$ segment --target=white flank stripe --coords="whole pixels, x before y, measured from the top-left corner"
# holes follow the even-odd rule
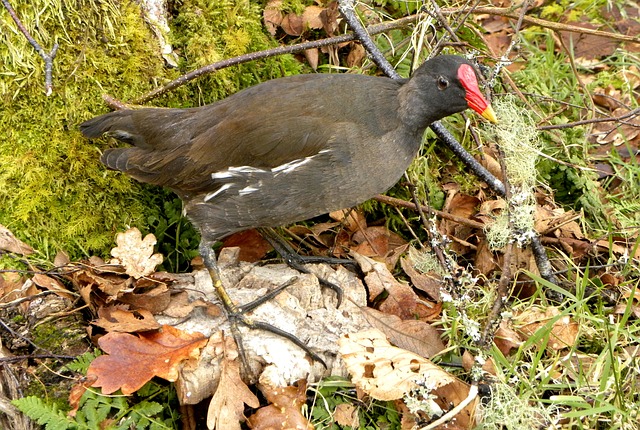
[[[215,180],[216,179],[225,179],[233,177],[233,174],[227,170],[223,170],[225,171],[218,172],[211,174],[211,178]]]
[[[245,195],[258,191],[258,188],[250,186],[247,186],[239,191],[239,195],[241,196]]]
[[[238,167],[229,167],[228,169],[218,172],[212,173],[211,175],[212,179],[228,179],[234,177],[239,177],[248,174],[262,173],[266,172],[265,170],[249,166],[240,166]]]
[[[225,184],[217,190],[215,192],[207,194],[204,199],[204,202],[207,202],[214,198],[219,194],[230,188],[233,184],[229,183]]]
[[[265,172],[265,170],[258,168],[257,168],[250,166],[240,166],[238,167],[230,167],[229,166],[228,171],[234,173],[232,174],[237,174],[256,173]]]
[[[302,166],[310,162],[313,157],[306,157],[303,159],[299,159],[279,166],[272,169],[272,172],[277,173],[289,173]]]

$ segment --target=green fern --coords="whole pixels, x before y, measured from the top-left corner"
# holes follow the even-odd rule
[[[64,412],[59,410],[55,404],[48,404],[38,397],[32,396],[14,400],[12,404],[30,418],[34,420],[41,425],[45,425],[45,430],[59,430],[74,429],[78,428],[73,420],[69,419]]]
[[[133,396],[105,396],[92,389],[85,392],[82,397],[75,417],[70,417],[53,402],[46,402],[37,396],[31,396],[20,399],[14,400],[13,404],[26,415],[41,425],[45,425],[45,430],[91,430],[99,428],[118,430],[127,430],[131,428],[141,429],[166,430],[177,428],[178,415],[174,407],[176,403],[176,395],[172,387],[150,382],[144,386]],[[100,355],[100,351],[94,350],[77,357],[73,362],[67,365],[69,369],[84,374],[92,361]],[[114,423],[105,428],[105,423]]]
[[[84,374],[86,374],[88,368],[91,363],[97,356],[101,355],[100,350],[95,349],[79,356],[70,363],[67,364],[66,367],[73,371]]]

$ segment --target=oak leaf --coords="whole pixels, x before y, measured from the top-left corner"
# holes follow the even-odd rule
[[[153,330],[160,328],[160,325],[149,311],[145,309],[133,310],[129,310],[122,307],[110,306],[112,307],[102,307],[98,309],[98,319],[92,323],[103,328],[109,332],[123,332],[127,333],[138,332]]]
[[[171,381],[176,381],[182,361],[191,358],[196,358],[200,350],[209,340],[200,333],[188,333],[166,325],[157,331],[144,333],[137,335],[113,332],[105,335],[98,342],[102,350],[109,354],[97,357],[88,368],[87,377],[98,377],[93,387],[101,387],[103,394],[110,394],[120,389],[125,396],[136,391],[155,376]]]
[[[247,422],[250,428],[254,430],[286,429],[313,430],[314,426],[301,414],[301,408],[306,402],[306,381],[298,381],[298,386],[293,386],[281,387],[261,386],[261,390],[270,404],[257,410],[255,413],[248,418]]]
[[[383,333],[376,329],[371,329],[356,333],[343,335],[339,341],[340,353],[356,387],[374,398],[381,400],[392,400],[420,396],[420,390],[426,391],[429,396],[429,402],[434,402],[441,410],[459,409],[455,414],[456,425],[462,428],[472,428],[475,420],[475,410],[478,398],[471,391],[469,386],[421,356],[391,345]],[[425,410],[413,412],[421,414],[429,412]]]
[[[259,400],[249,389],[242,379],[240,373],[240,365],[238,361],[238,352],[233,339],[229,337],[225,337],[220,346],[221,352],[224,356],[221,362],[221,369],[220,380],[216,391],[213,396],[208,409],[207,420],[207,426],[209,430],[219,429],[222,430],[240,430],[243,413],[245,404],[256,409],[259,405]]]
[[[143,239],[140,231],[136,228],[131,228],[123,233],[119,233],[116,237],[116,243],[119,245],[111,250],[111,254],[114,258],[113,263],[122,265],[126,270],[127,274],[137,279],[149,275],[155,271],[155,267],[163,262],[162,254],[157,253],[153,255],[153,248],[156,243],[155,235],[149,234]]]

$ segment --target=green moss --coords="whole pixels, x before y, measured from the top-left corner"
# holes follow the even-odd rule
[[[162,203],[152,209],[144,203],[154,200],[143,196],[149,191],[118,173],[105,171],[98,161],[101,149],[113,142],[89,142],[76,130],[79,123],[108,110],[100,96],[105,93],[124,101],[132,100],[190,70],[218,60],[275,46],[275,42],[262,30],[260,7],[246,0],[212,2],[197,0],[185,0],[178,6],[170,37],[181,59],[180,70],[165,68],[155,37],[142,19],[139,7],[131,0],[94,2],[42,0],[17,0],[11,3],[32,35],[48,53],[56,40],[60,45],[53,72],[53,94],[49,97],[44,96],[44,63],[17,28],[5,9],[0,9],[0,60],[5,67],[0,74],[0,98],[3,106],[0,133],[0,222],[45,255],[54,255],[58,249],[65,249],[73,259],[87,253],[106,254],[117,231],[131,225],[148,231],[147,222],[150,216],[157,218],[163,212]],[[154,103],[163,106],[196,106],[216,100],[245,87],[269,79],[299,72],[299,65],[290,57],[279,57],[229,68],[173,91]]]

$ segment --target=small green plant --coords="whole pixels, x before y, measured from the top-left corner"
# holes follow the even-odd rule
[[[157,430],[178,428],[177,399],[175,391],[171,385],[162,385],[152,381],[148,383],[132,396],[114,395],[106,396],[91,388],[84,393],[79,403],[79,407],[74,417],[68,415],[69,410],[64,410],[56,403],[34,396],[30,396],[12,401],[14,405],[26,415],[48,430],[93,430],[97,429],[126,430],[131,428]],[[71,370],[86,374],[88,366],[100,353],[96,350],[82,355],[66,366]]]
[[[307,415],[314,428],[320,430],[370,430],[384,428],[389,430],[400,429],[400,415],[391,402],[372,400],[366,403],[358,400],[354,386],[351,382],[339,377],[330,377],[323,380],[310,389],[314,399],[307,404],[308,410]],[[339,405],[347,405],[354,408],[352,415],[352,425],[338,424],[335,418],[335,412]]]

